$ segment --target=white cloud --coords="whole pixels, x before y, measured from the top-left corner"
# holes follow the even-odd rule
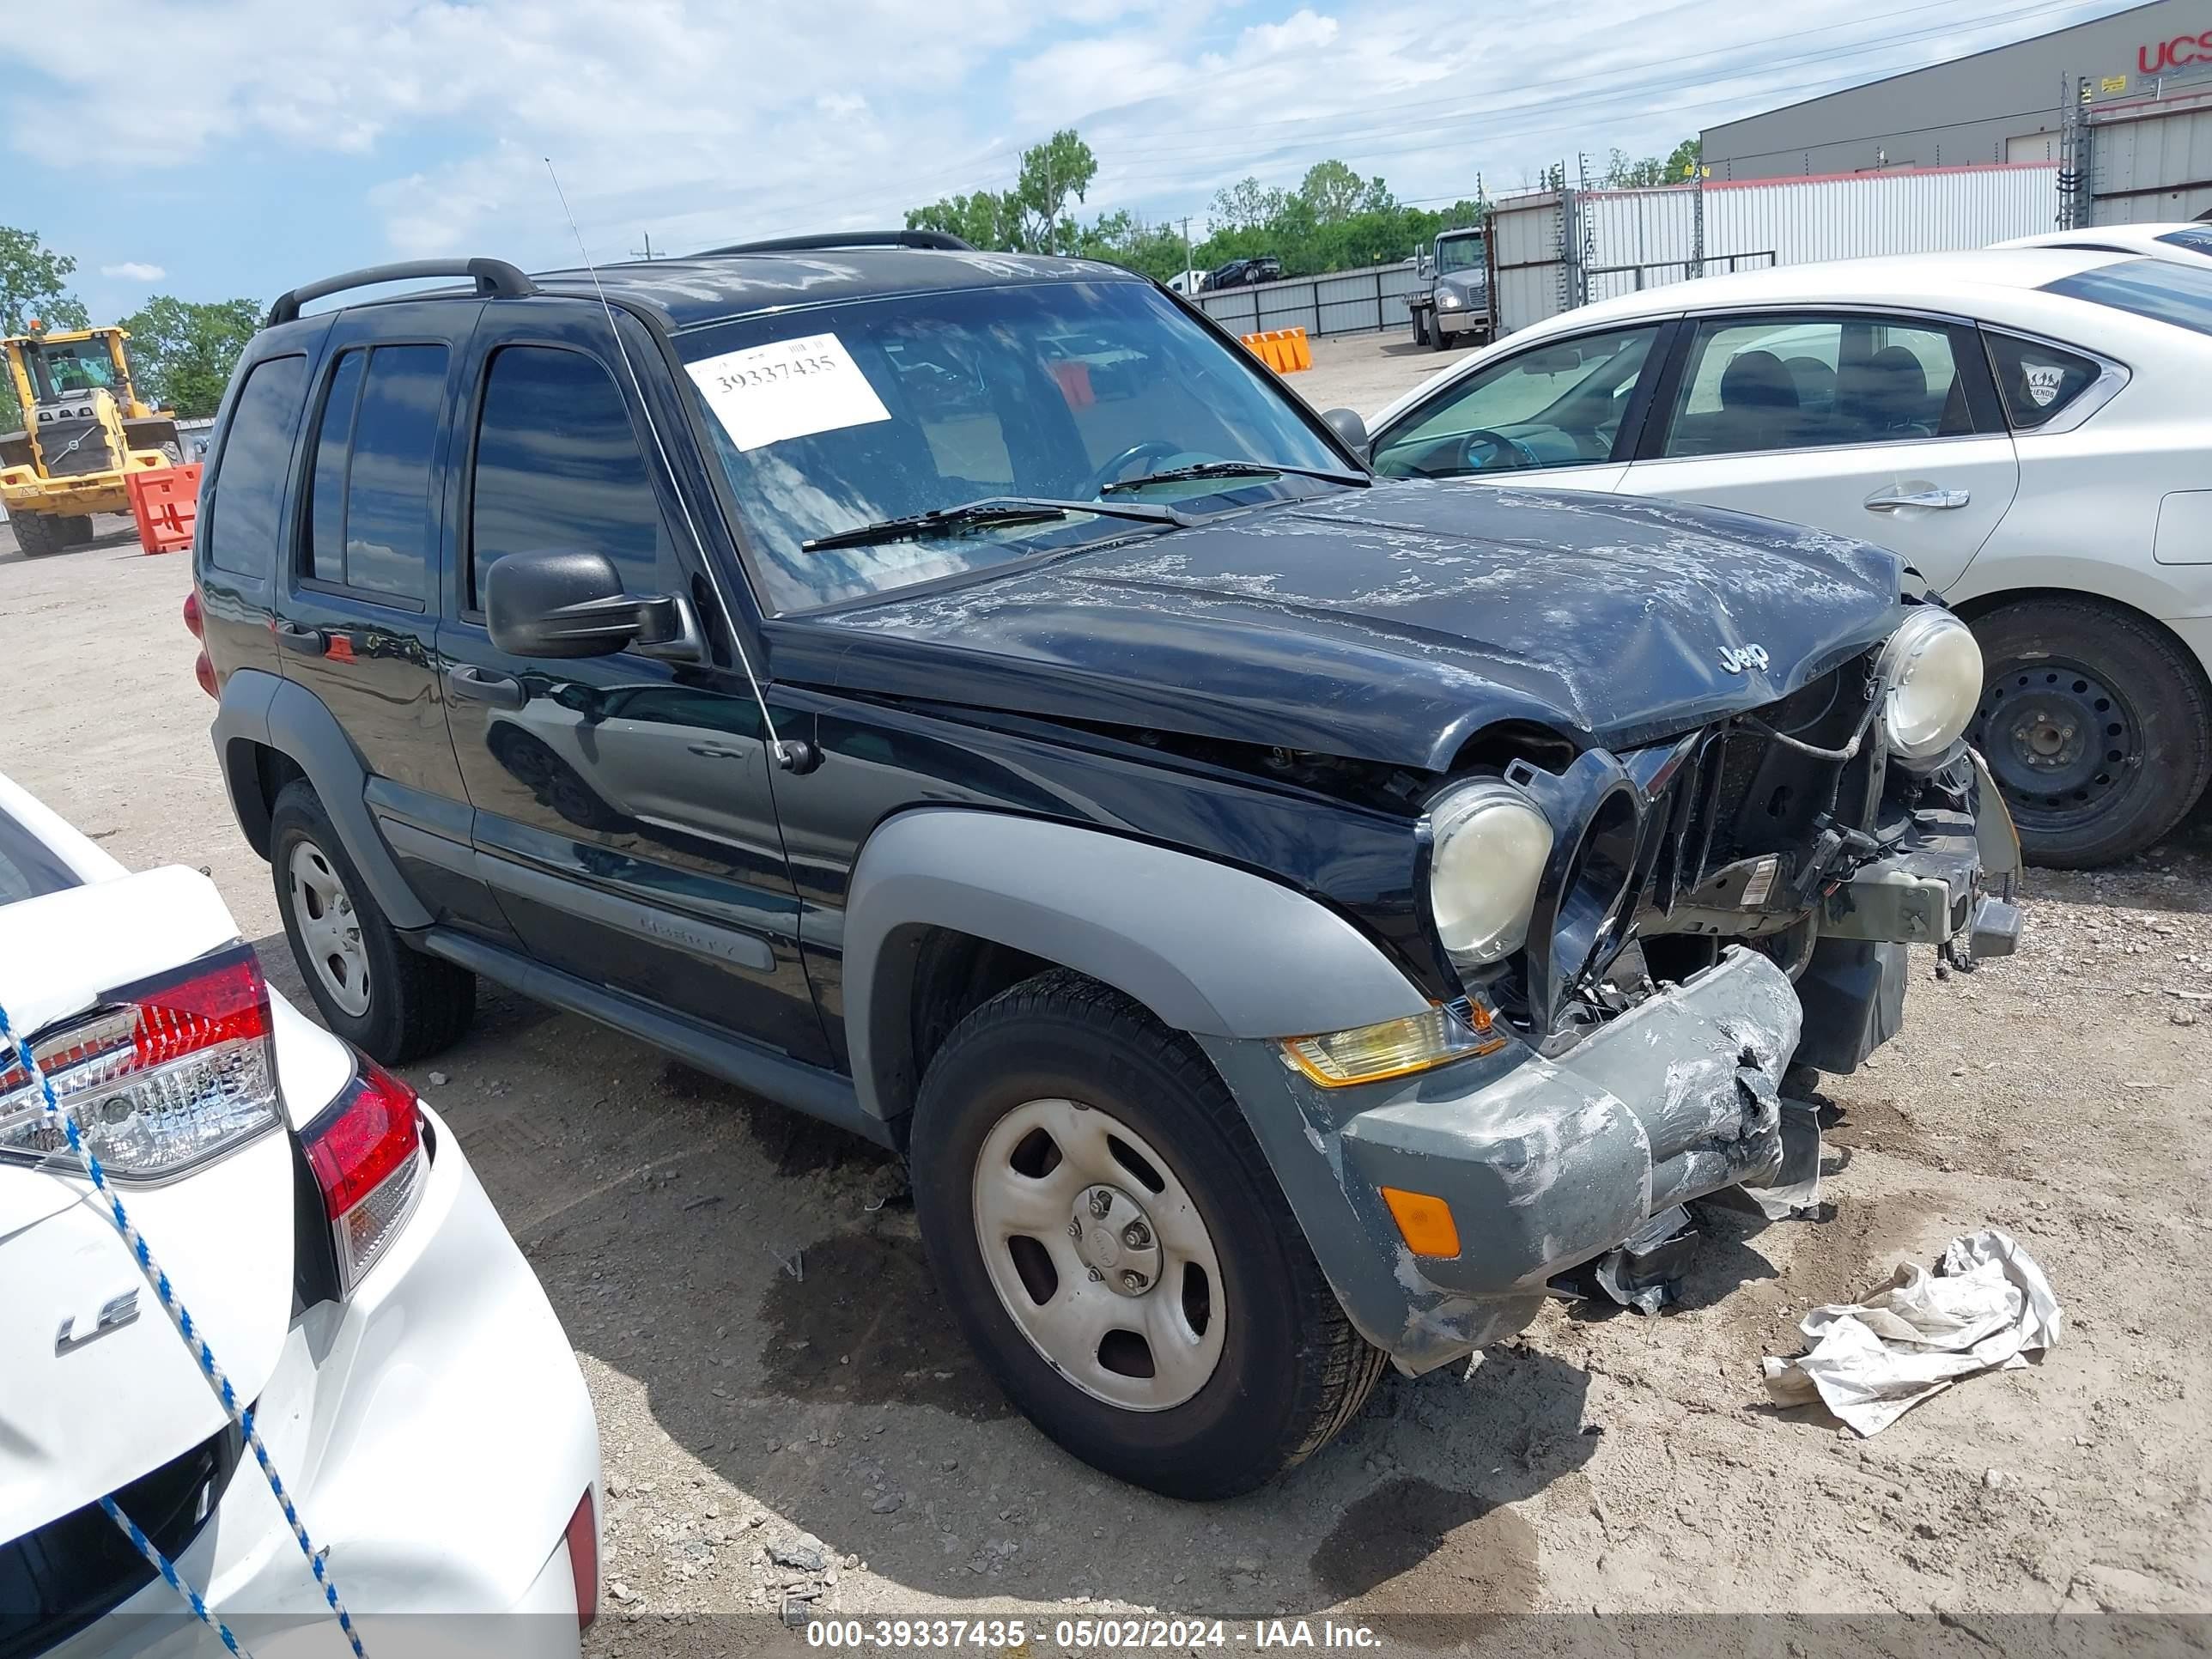
[[[1809,94],[1814,82],[1868,77],[2114,8],[2108,0],[1991,27],[1972,0],[1867,10],[1862,0],[1808,0],[1782,9],[1748,0],[1601,0],[1474,9],[1427,0],[969,0],[949,8],[878,0],[352,0],[301,27],[298,0],[72,0],[70,29],[13,33],[14,76],[0,132],[31,166],[195,166],[215,189],[252,190],[257,155],[367,157],[386,169],[365,205],[398,252],[499,252],[526,261],[573,258],[573,246],[539,158],[552,155],[595,256],[618,257],[646,232],[670,248],[809,228],[896,222],[907,205],[1010,181],[1018,149],[1056,127],[1077,124],[1102,162],[1085,208],[1193,212],[1243,173],[1287,185],[1323,155],[1386,176],[1404,199],[1510,189],[1577,149],[1662,153],[1699,126]],[[112,79],[107,40],[137,36],[163,41],[163,143],[149,148],[129,128],[67,118]]]
[[[162,279],[167,273],[161,265],[138,261],[127,261],[100,266],[100,274],[104,276],[144,283],[149,283]]]

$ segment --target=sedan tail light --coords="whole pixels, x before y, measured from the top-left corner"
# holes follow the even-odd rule
[[[335,1101],[301,1132],[305,1155],[324,1200],[343,1291],[349,1293],[395,1237],[418,1200],[427,1167],[418,1097],[405,1083],[362,1056],[357,1072]]]
[[[594,1504],[591,1489],[586,1487],[567,1527],[564,1538],[574,1589],[580,1632],[594,1622],[599,1610],[599,1540]]]
[[[108,1175],[119,1181],[167,1179],[236,1146],[280,1121],[267,987],[252,949],[239,944],[177,970],[112,993],[95,1012],[34,1040],[32,1048],[57,1098]],[[17,1055],[0,1058],[0,1159],[38,1162],[66,1152],[66,1138]]]

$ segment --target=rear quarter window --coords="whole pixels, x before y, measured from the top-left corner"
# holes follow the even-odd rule
[[[283,498],[304,398],[307,360],[300,355],[270,358],[253,366],[240,391],[220,453],[203,538],[209,564],[239,575],[266,579],[273,570]]]
[[[2042,341],[1991,331],[1984,331],[1991,367],[1999,388],[2008,420],[2015,431],[2033,430],[2055,422],[2104,372],[2097,361]]]

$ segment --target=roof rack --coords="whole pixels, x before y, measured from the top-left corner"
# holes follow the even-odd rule
[[[975,251],[971,244],[949,233],[921,229],[869,232],[859,231],[806,234],[736,244],[702,251],[702,256],[832,250],[882,246],[957,252]]]
[[[351,289],[405,280],[466,276],[474,280],[477,295],[488,297],[526,297],[540,292],[529,277],[513,264],[494,258],[476,258],[465,260],[437,259],[400,262],[356,270],[299,287],[279,295],[270,307],[265,326],[273,327],[298,319],[303,304]]]

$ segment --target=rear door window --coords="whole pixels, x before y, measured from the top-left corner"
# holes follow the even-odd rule
[[[2102,365],[2092,358],[2037,340],[1985,329],[1984,336],[2007,416],[2014,430],[2033,430],[2055,422],[2101,376]]]
[[[489,360],[477,428],[471,506],[470,609],[481,610],[483,574],[497,559],[514,551],[564,549],[597,551],[611,560],[632,592],[660,592],[667,537],[646,460],[619,389],[599,362],[574,349],[518,344],[500,349]]]
[[[1750,320],[1710,319],[1698,325],[1669,416],[1661,454],[1677,458],[1881,443],[1969,434],[1975,429],[1968,390],[1955,346],[1956,333],[1948,326],[1865,317],[1778,316]]]
[[[444,403],[448,350],[441,344],[398,344],[344,352],[332,373],[319,422],[308,519],[309,543],[303,574],[405,609],[422,607],[428,592],[437,536],[432,475]]]
[[[266,579],[274,568],[281,508],[305,392],[306,359],[299,355],[267,359],[252,368],[237,397],[210,495],[210,520],[202,531],[210,566],[243,576]]]

